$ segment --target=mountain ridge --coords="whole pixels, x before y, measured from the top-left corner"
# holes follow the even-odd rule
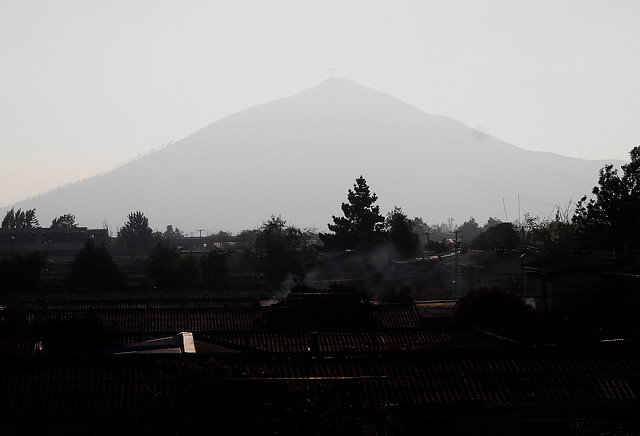
[[[388,94],[346,79],[333,78],[291,96],[254,106],[219,119],[181,140],[105,173],[17,203],[15,207],[36,208],[42,223],[64,213],[74,213],[79,224],[91,227],[101,226],[105,219],[111,227],[124,222],[129,211],[141,210],[149,217],[152,227],[161,228],[169,224],[187,229],[238,230],[255,227],[272,215],[279,215],[299,227],[314,226],[324,230],[332,215],[340,215],[340,205],[357,176],[363,175],[377,194],[383,212],[400,205],[409,216],[420,216],[429,222],[441,222],[451,216],[462,222],[473,215],[480,223],[491,215],[504,218],[502,198],[523,194],[550,204],[564,203],[590,193],[597,180],[599,169],[610,161],[594,161],[545,152],[528,151],[471,128],[449,116],[429,114]]]

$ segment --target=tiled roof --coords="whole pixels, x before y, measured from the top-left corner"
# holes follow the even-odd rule
[[[156,365],[151,365],[151,360],[138,359],[123,357],[119,360],[92,357],[68,359],[42,358],[13,359],[0,361],[0,410],[7,412],[27,410],[51,411],[56,410],[141,408],[153,405],[155,393],[166,391],[170,383],[171,375]]]
[[[231,347],[239,347],[245,350],[253,350],[274,353],[306,352],[310,351],[327,352],[381,350],[379,351],[404,350],[430,350],[450,346],[462,336],[463,332],[452,330],[397,329],[393,330],[367,331],[336,331],[263,333],[255,332],[206,334],[202,340]]]
[[[197,300],[220,299],[251,298],[270,298],[273,293],[261,287],[253,288],[232,288],[220,290],[166,289],[148,289],[144,288],[138,289],[125,288],[119,289],[70,289],[39,291],[22,291],[15,296],[17,304],[23,303],[50,302],[109,301],[136,301],[159,300]]]
[[[102,321],[113,333],[173,333],[177,331],[247,331],[253,329],[258,321],[262,322],[266,313],[272,309],[260,305],[260,301],[254,291],[248,291],[242,296],[232,293],[205,291],[166,291],[160,290],[120,291],[111,291],[99,292],[71,290],[42,293],[34,292],[19,294],[16,305],[27,314],[28,319],[59,319],[95,317]],[[381,328],[392,329],[421,328],[421,322],[415,304],[373,304],[369,306],[373,318]]]
[[[632,350],[610,352],[603,350],[552,350],[540,352],[536,350],[503,349],[499,350],[440,350],[436,352],[409,353],[361,356],[317,356],[313,359],[301,356],[275,361],[263,360],[259,366],[260,370],[273,375],[288,378],[352,378],[365,385],[369,391],[384,400],[386,404],[419,405],[451,405],[470,402],[492,403],[622,401],[640,401],[640,352]],[[250,371],[257,362],[248,362]]]
[[[255,298],[241,297],[237,298],[219,297],[221,298],[193,299],[128,299],[97,299],[93,300],[85,299],[81,299],[77,301],[69,300],[58,300],[26,301],[20,303],[20,308],[24,310],[39,310],[54,311],[77,310],[106,310],[129,309],[174,309],[195,308],[246,307],[255,307],[259,306],[259,300]]]
[[[316,383],[354,383],[383,403],[403,407],[442,407],[464,405],[546,405],[553,408],[561,404],[640,408],[640,350],[628,347],[603,347],[583,349],[560,349],[445,350],[410,352],[341,353],[330,355],[316,355],[312,353],[280,354],[261,353],[257,354],[236,353],[220,354],[212,358],[201,355],[83,356],[60,358],[51,357],[9,358],[0,359],[0,413],[34,410],[118,409],[152,407],[157,395],[174,390],[181,382],[198,381],[198,374],[211,384],[217,380],[207,368],[214,363],[231,369],[232,377],[218,374],[214,376],[238,385],[239,389],[258,383],[271,383],[286,380],[303,384]],[[180,375],[187,368],[188,379]]]
[[[391,304],[387,305],[372,305],[372,314],[375,320],[379,322],[384,328],[417,328],[421,326],[421,322],[415,304]]]
[[[62,310],[34,312],[32,316],[59,320],[84,318],[88,316],[95,316],[112,332],[116,334],[131,333],[167,333],[171,334],[182,331],[200,332],[205,331],[248,331],[253,329],[257,321],[263,319],[263,314],[259,307],[241,308],[225,308],[183,309],[178,310],[168,309],[132,309],[92,311],[82,310]]]

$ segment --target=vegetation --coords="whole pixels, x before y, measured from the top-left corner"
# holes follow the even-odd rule
[[[185,236],[183,232],[179,229],[177,227],[174,229],[173,225],[167,225],[165,232],[162,232],[162,239],[163,239],[167,241],[172,241],[176,239],[182,238]]]
[[[75,221],[75,216],[69,213],[53,219],[50,227],[58,229],[65,228],[73,228],[78,227]]]
[[[607,165],[600,170],[598,184],[592,191],[594,197],[588,200],[586,195],[579,201],[572,222],[577,225],[579,243],[585,248],[614,251],[621,254],[628,254],[640,247],[640,146],[636,146],[630,151],[631,163],[622,166],[622,175],[611,165]]]
[[[223,289],[227,284],[229,277],[228,262],[229,252],[214,247],[213,249],[200,259],[200,267],[202,284],[205,288],[216,289]]]
[[[348,203],[342,203],[343,217],[332,216],[333,224],[328,224],[329,229],[334,234],[321,234],[320,236],[326,247],[344,249],[365,249],[370,248],[382,241],[382,234],[384,218],[380,213],[379,206],[375,204],[378,198],[376,194],[372,193],[364,177],[360,176],[353,185],[353,190],[349,189],[347,197]]]
[[[254,244],[258,267],[265,276],[268,282],[275,285],[280,284],[290,273],[296,283],[304,280],[304,267],[305,255],[307,260],[311,260],[315,255],[314,249],[310,246],[308,235],[294,226],[287,226],[285,221],[280,217],[273,216],[260,227],[256,235]]]
[[[141,211],[129,213],[128,220],[123,227],[118,230],[117,234],[119,239],[123,241],[128,249],[137,250],[144,250],[150,248],[152,241],[153,232],[149,225],[148,220]]]
[[[482,231],[479,226],[474,217],[470,217],[469,221],[465,221],[462,225],[458,227],[458,232],[462,238],[467,241],[471,241],[478,237]]]
[[[383,217],[363,176],[359,177],[342,205],[344,217],[333,217],[330,234],[320,235],[326,250],[341,249],[331,254],[330,270],[344,267],[344,278],[367,290],[374,281],[381,290],[378,301],[389,303],[409,303],[423,296],[404,279],[428,262],[373,261],[367,252],[378,252],[383,242],[394,246],[393,256],[415,256],[424,247],[440,253],[452,248],[452,232],[457,231],[474,248],[488,250],[498,247],[512,249],[524,244],[542,254],[556,254],[574,247],[577,228],[580,243],[593,248],[609,247],[623,253],[637,247],[638,188],[635,181],[640,163],[640,150],[634,149],[632,164],[623,166],[622,178],[610,166],[601,171],[600,187],[594,189],[595,198],[588,203],[583,199],[571,221],[569,212],[559,212],[552,221],[527,216],[521,229],[491,217],[482,229],[473,217],[456,228],[453,220],[429,227],[421,218],[409,219],[399,206]],[[233,251],[244,252],[244,257],[232,255],[231,246],[188,254],[175,246],[184,233],[171,225],[154,235],[164,241],[153,246],[154,234],[143,212],[133,212],[117,234],[129,250],[140,250],[120,257],[134,263],[145,257],[137,267],[144,270],[144,284],[158,288],[185,289],[199,287],[222,289],[230,285],[229,262],[237,262],[257,277],[260,272],[268,284],[279,286],[291,276],[296,284],[284,300],[267,308],[256,327],[268,330],[302,330],[308,333],[310,352],[318,342],[317,329],[342,329],[346,331],[376,331],[380,328],[367,295],[357,287],[333,284],[326,288],[315,288],[306,283],[306,265],[319,259],[314,231],[290,226],[280,217],[272,216],[258,228],[233,235],[222,232],[214,237],[221,242],[232,242]],[[360,384],[271,379],[269,374],[242,373],[240,368],[211,361],[183,359],[169,362],[180,375],[179,390],[153,392],[157,408],[142,411],[149,428],[160,432],[191,433],[209,431],[213,421],[217,429],[259,433],[292,432],[324,434],[396,434],[380,405],[365,397]],[[42,338],[45,354],[67,354],[110,346],[111,336],[100,320],[89,310],[79,319],[31,319],[16,306],[5,310],[10,293],[42,287],[41,272],[45,262],[41,254],[0,258],[0,294],[1,300],[0,336],[26,338],[32,343]],[[539,344],[549,338],[546,322],[518,295],[508,291],[506,283],[499,289],[479,289],[460,299],[455,308],[455,321],[466,328],[475,327],[522,343]],[[122,286],[122,274],[105,246],[89,238],[70,264],[70,282],[73,286],[91,288]],[[453,255],[446,261],[430,260],[427,265],[436,267],[427,274],[415,274],[420,282],[431,280],[446,291],[447,275],[455,261]],[[37,225],[34,211],[10,210],[3,221],[3,228],[32,228]],[[581,422],[573,429],[575,434],[619,434],[596,422]],[[66,214],[52,220],[52,228],[75,228],[75,216]],[[389,284],[382,275],[390,271],[402,280]],[[575,344],[577,335],[571,329],[562,342]],[[636,226],[624,234],[615,227],[624,224]],[[601,321],[594,316],[587,321],[594,331]],[[600,331],[587,339],[596,344]],[[575,324],[557,324],[569,331]],[[602,316],[603,310],[598,306],[596,316]],[[262,377],[261,383],[251,383]]]
[[[180,288],[197,287],[200,285],[198,265],[192,257],[183,257],[176,249],[160,242],[148,256],[144,263],[145,275],[149,286],[160,288]]]
[[[471,243],[471,248],[486,250],[496,248],[513,249],[520,245],[520,236],[514,225],[511,223],[500,223],[486,230],[478,235]]]
[[[0,227],[4,229],[30,229],[39,227],[39,223],[35,214],[36,209],[31,209],[24,211],[20,209],[16,210],[13,208],[7,212],[2,222]]]
[[[70,265],[71,271],[71,282],[73,286],[98,288],[111,287],[117,287],[123,285],[123,278],[118,268],[104,244],[99,247],[97,247],[92,239],[88,239],[85,244],[84,248],[78,252]]]
[[[558,211],[554,220],[544,220],[539,218],[535,218],[525,215],[526,240],[525,242],[527,246],[533,248],[537,253],[545,255],[558,254],[575,247],[575,241],[576,225],[571,222],[569,214]]]
[[[385,229],[389,239],[398,253],[404,256],[409,256],[417,254],[420,248],[420,237],[413,231],[414,222],[408,219],[400,207],[394,207],[393,211],[389,212],[385,221]]]
[[[553,220],[527,216],[519,227],[491,217],[483,227],[472,216],[457,227],[453,218],[439,224],[428,225],[419,217],[409,218],[398,205],[383,217],[377,204],[378,197],[361,174],[347,193],[347,201],[340,204],[344,216],[333,216],[328,226],[330,232],[318,234],[313,230],[303,230],[288,224],[280,217],[273,216],[256,229],[242,231],[238,236],[223,232],[207,237],[218,244],[230,243],[226,248],[203,252],[204,245],[196,250],[203,255],[198,259],[184,256],[178,249],[185,232],[169,224],[164,232],[153,231],[146,216],[140,211],[131,212],[117,234],[116,249],[132,254],[127,267],[133,269],[133,276],[145,274],[147,284],[154,286],[204,286],[210,288],[224,288],[228,283],[229,259],[248,276],[252,274],[277,287],[289,279],[297,283],[304,283],[307,266],[316,261],[320,252],[351,250],[363,255],[358,261],[352,256],[348,259],[336,253],[319,260],[324,262],[318,269],[341,268],[341,274],[358,264],[362,274],[354,278],[371,281],[384,276],[393,256],[411,257],[421,255],[423,250],[438,255],[451,251],[461,242],[468,248],[483,250],[523,248],[542,255],[561,254],[579,248],[616,251],[629,254],[640,248],[640,147],[631,150],[631,163],[622,166],[622,175],[609,164],[600,171],[599,185],[593,189],[593,199],[582,198],[572,216],[569,210],[559,210]],[[71,263],[71,282],[76,286],[116,286],[122,283],[122,277],[106,249],[88,242]],[[34,209],[24,211],[11,209],[1,222],[4,229],[36,228],[38,224]],[[67,213],[52,220],[50,227],[60,229],[76,227],[75,215]],[[31,273],[24,276],[36,279],[21,279],[23,283],[39,283],[40,278]],[[10,278],[4,281],[14,287],[21,286]],[[384,243],[395,250],[380,250]],[[13,255],[14,240],[11,234],[11,251]],[[323,248],[316,243],[318,237],[323,242]],[[143,264],[138,253],[147,257]],[[14,262],[24,262],[24,258],[15,258]]]

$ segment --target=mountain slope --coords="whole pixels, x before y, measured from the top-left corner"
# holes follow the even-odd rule
[[[523,200],[534,199],[543,204],[521,203],[521,215],[528,209],[534,214],[550,214],[555,203],[563,205],[588,193],[597,181],[598,171],[605,163],[524,150],[472,129],[448,117],[430,115],[389,95],[344,79],[331,79],[293,96],[254,107],[223,118],[180,141],[110,172],[22,202],[17,207],[36,208],[42,224],[63,213],[73,212],[81,225],[100,228],[105,220],[113,227],[122,225],[128,213],[135,210],[143,210],[153,227],[161,229],[170,224],[189,230],[199,228],[236,231],[254,227],[275,214],[300,227],[313,226],[325,231],[332,214],[340,214],[340,206],[358,176],[363,175],[379,197],[380,208],[386,212],[398,204],[410,216],[420,216],[429,222],[439,222],[454,216],[459,224],[471,216],[483,223],[489,215],[505,219],[505,207],[510,220],[517,218],[517,206],[513,201],[519,193]]]

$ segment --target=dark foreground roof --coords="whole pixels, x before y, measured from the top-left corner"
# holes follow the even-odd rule
[[[0,414],[24,411],[139,409],[155,407],[158,395],[178,389],[183,383],[204,382],[213,383],[210,395],[215,396],[215,382],[237,383],[239,389],[252,384],[294,381],[302,384],[327,383],[353,384],[363,389],[383,404],[399,408],[505,405],[524,404],[547,407],[560,405],[611,407],[633,407],[640,411],[640,349],[628,347],[595,347],[575,349],[561,348],[539,349],[454,350],[321,354],[309,353],[189,355],[84,356],[12,358],[0,358]]]
[[[330,330],[311,332],[297,332],[293,331],[279,332],[236,332],[208,333],[202,336],[203,340],[213,344],[246,351],[261,351],[271,353],[293,353],[314,351],[329,353],[348,351],[388,351],[411,350],[428,350],[456,346],[459,340],[470,334],[459,330],[444,328],[439,330],[423,328],[416,329],[349,330]]]

